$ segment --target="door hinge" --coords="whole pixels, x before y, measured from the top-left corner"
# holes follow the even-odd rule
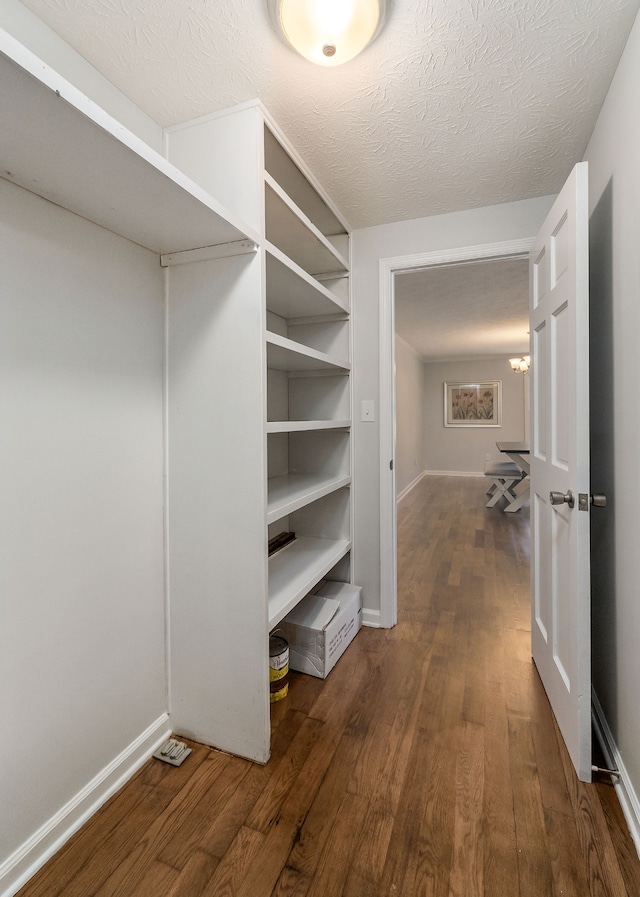
[[[389,465],[390,470],[393,471],[394,467],[394,463],[393,460],[394,459],[390,460]]]

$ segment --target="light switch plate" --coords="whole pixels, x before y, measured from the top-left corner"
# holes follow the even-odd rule
[[[374,400],[362,400],[361,405],[361,421],[371,422],[375,421],[375,405]]]

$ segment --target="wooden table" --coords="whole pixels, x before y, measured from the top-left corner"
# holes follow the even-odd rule
[[[528,456],[530,453],[530,447],[528,443],[524,442],[496,442],[496,446],[500,452],[507,455],[519,468],[525,475],[526,484],[524,489],[515,496],[503,510],[507,513],[513,513],[519,510],[526,502],[529,498],[530,492],[529,484],[530,466]]]

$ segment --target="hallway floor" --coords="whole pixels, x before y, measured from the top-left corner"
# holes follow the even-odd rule
[[[639,897],[640,865],[610,782],[585,785],[577,781],[530,657],[529,598],[529,539],[527,511],[505,516],[499,508],[485,509],[484,479],[425,477],[399,506],[399,623],[393,630],[362,630],[326,682],[295,673],[288,698],[272,707],[272,759],[263,767],[197,745],[183,766],[176,769],[152,760],[19,892],[22,897],[499,897]]]

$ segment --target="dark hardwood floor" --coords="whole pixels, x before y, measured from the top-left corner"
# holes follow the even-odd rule
[[[529,540],[527,511],[505,516],[500,507],[486,510],[483,479],[425,477],[399,507],[399,624],[392,630],[363,629],[326,681],[295,674],[288,698],[273,707],[273,753],[265,768],[194,744],[194,754],[177,770],[152,759],[19,893],[24,897],[364,897],[639,897],[640,865],[610,782],[582,785],[575,777],[530,657],[529,598]]]

